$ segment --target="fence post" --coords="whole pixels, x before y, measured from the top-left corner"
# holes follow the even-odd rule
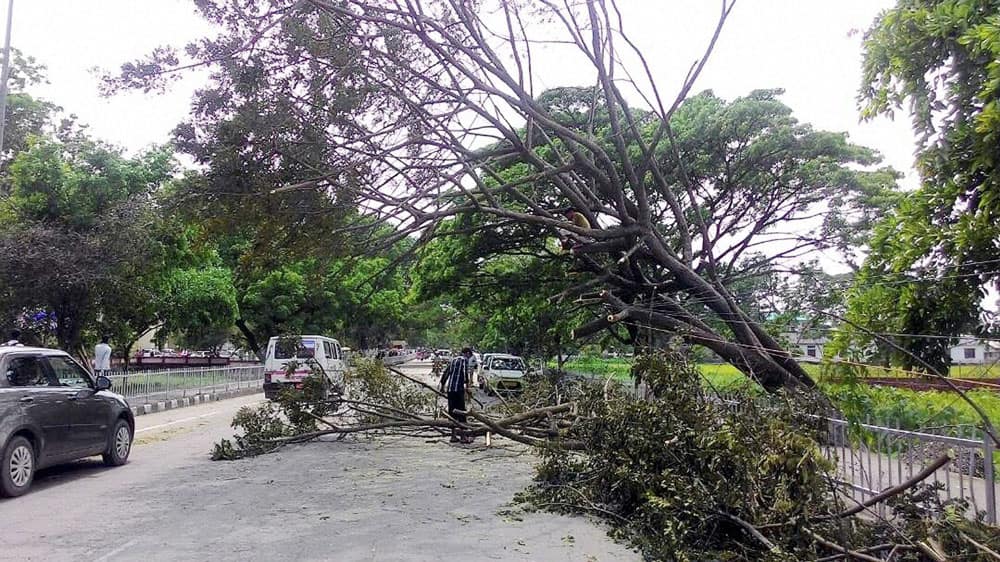
[[[991,524],[997,524],[996,483],[996,477],[994,467],[994,444],[991,437],[988,432],[983,431],[984,447],[984,474],[987,509],[987,521]]]

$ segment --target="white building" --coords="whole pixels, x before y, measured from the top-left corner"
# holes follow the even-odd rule
[[[790,350],[796,360],[806,362],[822,362],[824,355],[824,348],[829,340],[825,336],[816,337],[800,333],[785,333],[781,336],[787,341]]]
[[[974,336],[960,336],[957,343],[950,348],[951,363],[956,365],[967,364],[965,365],[974,364],[975,365],[987,363],[989,359],[986,354],[990,353],[991,358],[996,356],[996,348],[984,341],[979,339]]]

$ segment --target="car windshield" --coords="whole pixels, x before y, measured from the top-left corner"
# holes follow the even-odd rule
[[[275,355],[275,359],[290,359],[297,358],[302,359],[315,358],[316,340],[304,339],[299,342],[296,350],[295,341],[283,340],[278,340],[276,344]]]
[[[524,364],[522,358],[494,358],[491,364],[491,368],[495,370],[507,370],[524,371]]]

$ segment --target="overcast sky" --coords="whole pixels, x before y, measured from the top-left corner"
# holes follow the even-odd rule
[[[739,0],[707,69],[695,86],[695,92],[710,88],[729,100],[757,88],[783,87],[787,92],[783,99],[800,119],[825,130],[848,131],[854,141],[880,150],[891,165],[909,174],[906,185],[916,185],[912,172],[913,137],[906,118],[859,124],[856,95],[860,79],[860,34],[850,35],[851,30],[865,30],[879,11],[895,2],[891,0]],[[165,95],[126,94],[109,99],[99,97],[93,67],[114,68],[163,44],[181,45],[210,31],[194,12],[192,0],[15,0],[12,45],[48,65],[50,84],[32,92],[57,103],[91,126],[93,135],[131,150],[166,141],[170,130],[185,116],[197,79],[188,79]],[[621,0],[627,31],[650,59],[660,88],[670,97],[709,39],[719,7],[717,0]],[[592,84],[588,68],[541,52],[538,74],[540,87]]]

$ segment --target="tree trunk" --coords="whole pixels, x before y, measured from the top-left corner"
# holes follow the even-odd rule
[[[263,362],[265,358],[261,350],[256,337],[250,329],[243,318],[239,318],[235,324],[241,332],[246,340],[248,345],[253,353],[257,356],[259,360]]]

